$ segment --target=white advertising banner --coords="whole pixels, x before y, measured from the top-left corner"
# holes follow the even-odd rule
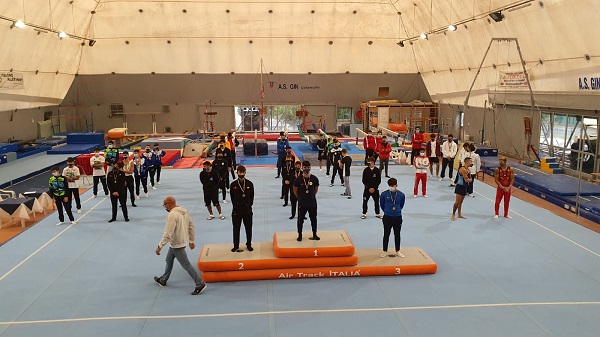
[[[504,88],[517,88],[528,87],[527,77],[523,71],[517,72],[500,72],[499,87]]]
[[[24,89],[24,86],[23,73],[15,73],[11,72],[3,73],[0,72],[0,88],[5,89]]]

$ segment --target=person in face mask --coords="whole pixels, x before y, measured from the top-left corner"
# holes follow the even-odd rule
[[[115,163],[112,171],[107,174],[107,181],[109,189],[111,193],[112,214],[111,218],[108,222],[110,223],[116,221],[117,211],[117,203],[120,204],[125,221],[128,222],[129,220],[128,216],[127,203],[127,184],[124,171],[122,171],[124,163],[120,162]]]
[[[154,164],[156,175],[156,182],[159,186],[161,184],[160,181],[160,177],[162,165],[162,159],[166,154],[165,150],[161,150],[158,143],[154,143],[154,149],[153,153],[155,156],[155,160]]]
[[[317,235],[317,204],[316,195],[318,191],[319,183],[318,178],[310,173],[311,165],[309,161],[304,161],[302,164],[302,170],[303,174],[295,180],[293,190],[295,195],[298,199],[298,220],[297,224],[298,236],[297,241],[302,241],[302,235],[303,225],[306,213],[308,212],[311,223],[312,233],[312,237],[309,237],[309,240],[321,240]]]
[[[341,185],[344,186],[343,176],[342,169],[339,164],[342,158],[342,150],[341,145],[337,140],[333,143],[333,147],[330,150],[332,160],[333,170],[331,177],[331,181],[329,186],[331,187],[334,185],[334,181],[337,173],[339,176]]]
[[[368,164],[368,158],[373,157],[376,147],[376,140],[371,130],[368,130],[368,133],[366,137],[364,137],[363,142],[363,147],[365,150],[365,158],[364,162],[366,167]]]
[[[188,244],[191,250],[195,249],[195,228],[191,216],[185,208],[177,205],[175,199],[171,196],[167,196],[163,202],[163,206],[168,213],[167,219],[163,236],[155,251],[156,255],[160,255],[162,249],[166,244],[170,244],[166,259],[166,266],[164,274],[159,277],[154,276],[154,281],[162,287],[166,286],[168,280],[171,274],[175,258],[195,282],[195,288],[191,295],[199,295],[207,288],[196,268],[189,261],[185,249]]]
[[[125,175],[127,189],[129,192],[130,200],[131,198],[132,207],[138,207],[135,203],[136,198],[134,193],[135,183],[133,174],[134,170],[134,164],[132,159],[129,155],[128,151],[123,151],[123,166],[122,170]]]
[[[337,137],[333,137],[328,140],[326,148],[327,150],[327,161],[326,176],[330,176],[330,169],[332,165],[335,167],[334,156],[333,152],[332,154],[332,150],[333,148],[335,143],[338,143]]]
[[[415,126],[415,131],[412,135],[411,140],[412,144],[411,161],[411,168],[414,164],[414,159],[418,156],[420,151],[423,147],[422,145],[424,142],[424,136],[421,132],[421,130],[419,126]]]
[[[400,251],[400,244],[401,238],[400,233],[403,220],[402,219],[402,212],[405,202],[405,195],[397,189],[397,181],[394,177],[387,181],[389,189],[381,193],[380,200],[380,206],[384,213],[383,219],[382,220],[384,228],[383,243],[383,251],[380,255],[381,259],[387,256],[389,238],[392,230],[393,229],[394,234],[395,252],[392,256],[404,258],[404,255]]]
[[[64,168],[62,174],[66,179],[68,183],[68,189],[67,193],[71,202],[72,202],[73,198],[76,202],[77,212],[79,215],[81,212],[81,205],[79,191],[78,181],[80,178],[80,172],[79,168],[74,165],[75,160],[72,156],[67,159],[67,167]]]
[[[251,244],[252,240],[252,226],[253,214],[252,209],[254,198],[254,190],[253,183],[249,180],[245,178],[246,172],[246,168],[242,165],[237,166],[238,179],[232,182],[230,189],[231,199],[233,208],[232,213],[233,235],[233,245],[232,252],[242,252],[243,250],[239,249],[241,224],[243,220],[246,235],[246,246],[249,251],[254,251]]]
[[[222,193],[223,204],[227,204],[226,198],[227,190],[230,188],[227,186],[228,178],[228,164],[223,158],[223,153],[219,152],[221,153],[217,153],[216,158],[212,163],[212,170],[216,172],[218,177],[218,187]]]
[[[286,159],[283,167],[282,168],[282,193],[284,201],[283,207],[286,207],[288,204],[288,199],[293,186],[293,183],[295,179],[294,174],[294,164],[293,157],[291,154],[286,156]]]
[[[302,176],[302,162],[298,161],[294,162],[294,167],[292,172],[289,178],[291,179],[290,181],[291,191],[290,195],[291,209],[291,215],[289,218],[290,220],[295,218],[296,213],[297,209],[297,203],[298,199],[294,192],[293,191],[293,187],[297,179]],[[306,220],[306,217],[303,219]]]
[[[157,158],[154,152],[151,151],[150,145],[146,145],[145,148],[143,155],[144,158],[148,168],[148,176],[150,177],[150,181],[152,189],[156,189],[155,184],[155,180],[154,180],[156,173],[156,165]]]
[[[50,194],[52,195],[57,208],[58,213],[60,222],[56,226],[64,224],[64,218],[63,207],[66,212],[72,224],[76,224],[71,209],[71,201],[68,195],[68,183],[66,178],[60,174],[59,167],[55,166],[51,168],[52,175],[49,180],[49,186]]]
[[[222,213],[218,195],[218,184],[219,178],[217,173],[213,170],[210,162],[206,161],[203,164],[203,170],[200,174],[200,180],[203,186],[203,190],[205,205],[209,213],[207,220],[211,220],[214,219],[211,203],[216,207],[219,214],[221,220],[225,219]]]
[[[106,172],[104,167],[105,165],[105,158],[100,155],[100,151],[98,147],[96,147],[93,155],[90,159],[90,165],[93,169],[93,195],[94,199],[97,195],[98,189],[98,183],[101,182],[103,187],[104,192],[106,197],[108,197],[108,191],[106,181]]]
[[[113,169],[115,162],[116,164],[119,160],[119,151],[114,146],[114,142],[113,140],[109,140],[107,144],[107,147],[104,153],[104,157],[107,164],[107,173],[111,171]]]
[[[378,189],[381,182],[381,173],[379,168],[375,167],[375,161],[373,157],[369,157],[367,160],[368,166],[363,170],[362,181],[364,186],[363,199],[363,210],[361,218],[366,220],[366,215],[368,207],[368,202],[369,198],[373,198],[376,216],[378,218],[382,218],[382,215],[380,214],[379,195],[379,191]]]
[[[388,167],[390,154],[392,150],[391,145],[387,140],[386,136],[381,137],[381,141],[378,146],[378,152],[380,160],[379,167],[380,171],[383,173],[385,167],[385,177],[389,179],[388,172]]]
[[[230,149],[227,148],[227,144],[225,141],[221,141],[215,151],[215,156],[217,157],[220,153],[222,156],[222,158],[228,166],[226,168],[228,172],[232,172],[232,176],[234,180],[235,178],[235,173],[233,173],[232,168],[231,153]],[[227,175],[225,182],[226,189],[229,189],[229,176]]]
[[[456,155],[457,151],[457,144],[454,142],[452,134],[449,134],[447,140],[443,144],[441,148],[442,153],[443,157],[442,162],[442,169],[440,179],[441,182],[445,176],[446,167],[449,167],[449,179],[453,181],[453,167],[454,159]]]
[[[140,155],[140,152],[137,148],[134,152],[134,157],[133,161],[134,167],[134,174],[136,190],[136,199],[139,200],[140,198],[140,186],[142,186],[145,193],[145,196],[147,199],[148,195],[147,181],[148,175],[148,163],[143,155]]]
[[[322,162],[323,160],[327,160],[327,150],[326,152],[327,145],[326,134],[322,133],[320,138],[316,141],[316,146],[318,150],[319,170],[320,171],[322,171]]]
[[[426,156],[425,149],[421,149],[417,158],[416,157],[414,162],[415,170],[415,177],[414,190],[413,188],[414,194],[414,198],[416,198],[418,194],[418,187],[420,182],[422,182],[422,193],[423,197],[427,197],[426,193],[427,177],[427,170],[429,167],[429,160]]]

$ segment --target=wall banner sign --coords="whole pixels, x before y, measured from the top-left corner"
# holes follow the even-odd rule
[[[517,88],[528,87],[528,83],[526,75],[522,70],[518,72],[500,72],[499,87],[504,88]]]
[[[5,89],[24,89],[24,86],[23,73],[19,73],[7,72],[6,73],[0,72],[0,88]]]
[[[600,77],[582,77],[578,78],[578,86],[579,90],[591,90],[595,91],[600,90]]]
[[[290,83],[292,82],[286,83],[283,82],[279,83],[274,81],[270,81],[266,83],[268,83],[271,89],[276,88],[279,90],[318,90],[322,88],[318,85],[311,85],[295,83]]]

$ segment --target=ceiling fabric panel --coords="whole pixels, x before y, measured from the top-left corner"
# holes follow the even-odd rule
[[[55,33],[39,33],[31,28],[10,29],[11,21],[0,20],[0,70],[27,73],[24,93],[7,93],[27,96],[38,102],[42,96],[60,100],[70,84],[68,80],[51,81],[55,88],[42,88],[49,80],[32,74],[66,74],[65,79],[77,74],[183,74],[195,72],[201,74],[257,74],[262,59],[267,72],[283,74],[335,74],[348,72],[352,74],[420,73],[431,94],[454,103],[462,103],[491,38],[518,38],[534,91],[578,91],[577,79],[598,73],[600,53],[597,30],[593,24],[600,10],[600,0],[555,0],[531,1],[529,6],[502,12],[504,20],[497,23],[488,16],[489,12],[524,0],[434,0],[388,1],[379,0],[329,1],[238,0],[234,2],[223,0],[102,0],[0,0],[0,15],[8,18],[97,41],[93,47],[81,46],[81,40],[56,38]],[[499,71],[520,71],[519,57],[514,45],[492,46],[479,79],[474,86],[473,104],[482,105],[487,91],[497,86]],[[401,47],[396,43],[438,29],[438,34],[430,34],[426,40],[417,39]],[[448,24],[463,21],[453,33],[445,29]]]

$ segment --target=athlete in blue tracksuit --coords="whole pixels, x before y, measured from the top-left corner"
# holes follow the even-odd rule
[[[388,181],[389,190],[382,192],[380,198],[380,207],[384,214],[383,219],[382,219],[384,228],[383,245],[383,251],[380,255],[381,258],[388,256],[387,252],[389,239],[392,228],[394,232],[395,248],[396,252],[394,256],[403,258],[405,256],[400,251],[400,242],[401,238],[400,234],[402,223],[402,209],[405,203],[405,195],[397,189],[397,180],[391,177]]]
[[[286,149],[291,146],[290,145],[288,140],[285,136],[285,134],[282,130],[280,133],[280,137],[277,141],[277,152],[278,156],[277,165],[277,174],[276,178],[280,178],[281,170],[285,162],[286,154],[287,154]]]

